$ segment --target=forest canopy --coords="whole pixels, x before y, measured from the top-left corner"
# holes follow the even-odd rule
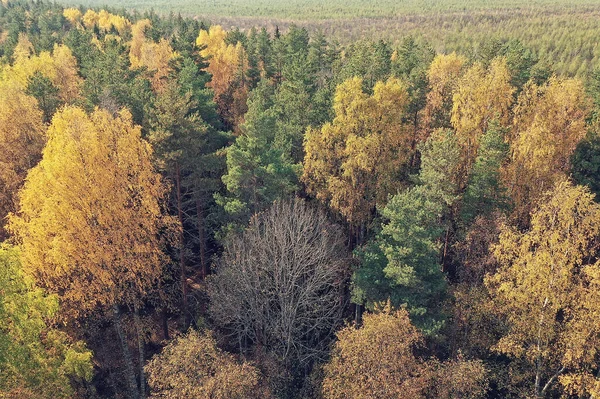
[[[342,16],[327,20],[330,8],[306,2],[302,19],[293,11],[296,3],[233,2],[236,12],[225,12],[217,2],[206,9],[207,18],[140,9],[92,8],[51,3],[4,0],[0,4],[0,398],[146,399],[157,398],[389,399],[590,398],[600,395],[600,155],[600,68],[595,40],[600,30],[596,3],[544,0],[526,8],[517,0],[493,3],[443,1],[424,9],[419,2],[345,3]]]

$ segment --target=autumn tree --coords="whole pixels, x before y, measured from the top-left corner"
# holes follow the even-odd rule
[[[459,157],[459,150],[452,132],[440,132],[433,135],[420,148],[422,156],[422,164],[419,179],[420,184],[391,197],[386,206],[380,210],[383,220],[380,231],[372,241],[357,251],[361,262],[353,277],[353,301],[372,310],[378,302],[389,300],[394,307],[406,305],[415,324],[429,334],[435,334],[441,326],[440,303],[446,291],[446,281],[442,269],[442,251],[446,249],[443,239],[450,227],[448,223],[448,211],[457,199],[457,189],[455,178]]]
[[[527,218],[528,214],[542,193],[548,190],[571,169],[570,159],[578,144],[586,135],[587,129],[585,120],[588,114],[590,105],[581,81],[575,79],[553,78],[541,86],[531,83],[524,88],[515,107],[513,128],[509,137],[510,149],[510,162],[503,171],[505,183],[515,207],[515,214],[523,223]]]
[[[424,398],[423,392],[427,383],[428,373],[425,363],[414,354],[417,347],[423,344],[423,337],[411,323],[407,311],[402,309],[394,311],[388,308],[378,312],[363,315],[363,325],[359,328],[348,326],[337,333],[337,341],[333,349],[331,359],[324,367],[323,396],[327,399],[364,398],[383,399],[390,398],[409,399]]]
[[[150,80],[155,91],[161,91],[165,84],[164,82],[171,71],[170,61],[178,55],[173,52],[169,42],[165,39],[161,39],[157,42],[146,37],[146,30],[151,27],[151,21],[147,19],[142,19],[132,26],[132,39],[129,56],[132,69],[144,67],[150,75]]]
[[[246,362],[239,362],[231,355],[219,349],[215,340],[210,332],[198,332],[191,329],[186,335],[178,337],[172,341],[146,365],[145,370],[149,374],[148,381],[151,391],[150,398],[177,399],[247,399],[254,398],[259,399],[271,397],[269,393],[261,384],[261,375],[257,368]]]
[[[17,194],[24,181],[29,169],[35,166],[41,157],[41,152],[45,142],[45,131],[42,112],[38,108],[38,104],[35,98],[27,95],[12,82],[0,82],[0,241],[6,238],[7,234],[4,230],[6,215],[16,210]]]
[[[120,305],[128,305],[137,312],[144,296],[160,276],[163,258],[158,232],[168,232],[172,224],[171,220],[163,215],[165,187],[151,165],[151,148],[140,138],[140,128],[132,125],[130,114],[125,111],[115,118],[105,111],[98,110],[89,116],[79,108],[67,107],[55,116],[48,132],[48,141],[39,164],[29,172],[27,181],[21,193],[18,214],[11,219],[11,227],[22,247],[23,268],[27,274],[33,276],[41,287],[60,296],[64,314],[73,317],[83,316],[98,309],[114,309],[114,326],[122,343],[126,361],[129,361],[128,379],[130,395],[137,397],[138,391],[120,318]],[[140,374],[142,394],[145,382]]]
[[[402,123],[408,101],[408,93],[403,83],[397,79],[390,79],[385,82],[378,82],[373,89],[373,95],[366,94],[362,89],[363,81],[357,77],[346,81],[337,88],[334,102],[335,118],[332,123],[327,123],[320,129],[309,129],[306,134],[303,180],[309,194],[313,195],[339,213],[352,225],[359,226],[369,221],[376,207],[384,207],[389,196],[402,187],[406,179],[407,165],[411,156],[412,131]]]
[[[502,227],[499,242],[493,249],[500,266],[496,273],[487,277],[485,282],[493,301],[495,314],[506,322],[506,330],[493,349],[510,357],[528,371],[526,388],[529,395],[539,398],[547,397],[560,383],[564,393],[593,394],[597,392],[596,356],[600,347],[598,325],[598,279],[600,268],[598,261],[600,224],[600,206],[593,201],[593,196],[588,189],[562,181],[546,194],[539,206],[532,214],[530,228],[523,232],[506,225]]]
[[[18,248],[2,244],[0,248],[0,291],[2,295],[0,299],[0,397],[8,399],[29,398],[33,399],[72,398],[74,393],[70,378],[89,381],[93,376],[92,355],[83,342],[73,342],[66,334],[51,326],[50,319],[55,315],[59,307],[57,295],[47,295],[24,274],[21,266]]]
[[[54,86],[58,89],[58,97],[64,103],[71,103],[79,98],[82,80],[78,73],[77,61],[68,47],[63,45],[55,45],[52,52],[43,51],[38,55],[33,55],[33,47],[27,37],[23,35],[19,39],[19,43],[15,52],[15,61],[13,65],[5,67],[0,75],[0,80],[11,81],[16,85],[24,90],[26,89],[32,77],[38,73],[50,80]]]
[[[345,303],[343,289],[347,277],[350,260],[340,230],[329,222],[324,214],[312,208],[299,199],[287,201],[278,201],[268,210],[255,216],[246,230],[226,242],[223,254],[216,267],[216,273],[209,281],[210,308],[209,313],[222,329],[231,335],[232,343],[237,344],[243,352],[253,349],[258,355],[262,350],[274,357],[279,365],[289,372],[302,371],[327,353],[327,347],[333,332],[340,324]]]
[[[486,371],[481,361],[470,361],[460,357],[443,363],[435,359],[424,359],[417,355],[418,350],[423,348],[424,339],[418,329],[411,324],[407,311],[403,309],[392,310],[389,304],[373,313],[365,314],[360,328],[349,326],[337,333],[338,340],[333,348],[331,358],[324,368],[325,376],[322,388],[322,393],[325,399],[355,399],[420,398],[443,399],[466,398],[473,399],[485,397],[487,385]]]
[[[510,109],[513,99],[514,88],[510,84],[510,75],[505,59],[498,58],[491,61],[490,65],[486,68],[480,63],[475,64],[465,72],[459,81],[453,96],[453,102],[451,114],[451,122],[456,132],[457,139],[462,150],[462,185],[466,184],[466,178],[477,155],[481,137],[488,128],[489,124],[494,120],[502,127],[509,125]]]
[[[447,54],[437,54],[432,61],[427,71],[428,85],[428,91],[426,97],[426,103],[423,111],[424,115],[422,139],[425,140],[434,129],[441,128],[452,128],[450,121],[453,95],[456,89],[466,63],[466,58],[455,53]]]
[[[208,31],[202,29],[195,43],[202,49],[199,54],[208,60],[207,72],[211,74],[212,78],[208,86],[213,90],[219,113],[226,122],[229,128],[235,129],[242,121],[243,115],[247,111],[245,104],[248,93],[246,78],[247,62],[247,56],[241,43],[233,44],[226,43],[226,33],[220,25],[212,25]]]

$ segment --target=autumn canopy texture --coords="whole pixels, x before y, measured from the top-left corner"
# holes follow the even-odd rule
[[[190,1],[146,0],[123,8],[95,7],[97,0],[60,0],[71,5],[24,0],[1,0],[0,5],[0,399],[588,399],[600,397],[600,159],[600,9],[594,0],[525,0],[403,1],[239,0],[204,2],[201,14]]]

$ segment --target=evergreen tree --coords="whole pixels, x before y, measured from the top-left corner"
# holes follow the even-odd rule
[[[414,323],[426,333],[431,334],[438,332],[442,324],[441,305],[446,289],[446,281],[440,265],[442,244],[441,239],[448,227],[447,215],[449,208],[457,199],[457,187],[452,172],[456,171],[460,156],[458,145],[453,132],[439,132],[420,147],[422,162],[421,170],[418,177],[418,185],[393,196],[380,212],[385,221],[375,239],[364,247],[357,250],[361,265],[353,277],[353,301],[373,309],[376,304],[389,299],[394,307],[406,305]]]

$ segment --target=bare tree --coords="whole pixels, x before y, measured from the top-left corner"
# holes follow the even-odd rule
[[[242,351],[256,346],[271,353],[285,365],[304,366],[327,354],[327,346],[335,330],[341,323],[345,299],[344,288],[349,272],[350,257],[345,245],[341,229],[329,222],[324,214],[310,207],[301,199],[277,202],[268,210],[254,216],[245,232],[229,241],[217,266],[216,274],[209,280],[210,314],[221,327],[235,337]]]

